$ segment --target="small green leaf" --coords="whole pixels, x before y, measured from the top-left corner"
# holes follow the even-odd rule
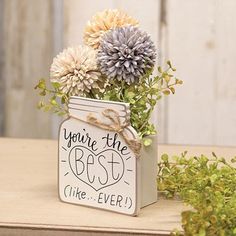
[[[164,78],[167,84],[168,82],[169,84],[170,79],[171,79],[169,75],[165,75]]]
[[[37,108],[40,109],[44,106],[44,102],[43,101],[39,101],[37,105]]]
[[[167,154],[163,154],[162,153],[161,160],[165,162],[168,161],[168,157],[169,158]]]
[[[135,93],[130,91],[130,92],[127,93],[127,97],[130,99],[132,99],[135,95]]]
[[[236,163],[236,155],[235,157],[231,159],[232,164],[233,163]]]
[[[146,146],[150,146],[152,143],[152,139],[148,138],[144,138],[143,141],[143,145]]]
[[[171,63],[169,59],[166,63],[167,63],[167,66],[168,64],[171,69]]]
[[[163,93],[165,95],[169,95],[170,94],[170,90],[164,90]]]
[[[44,79],[41,79],[38,84],[37,87],[40,89],[46,89],[46,84]]]
[[[175,94],[175,88],[173,87],[168,88],[171,90],[172,94]]]
[[[216,174],[212,174],[214,175],[210,176],[211,183],[214,184],[218,177]]]
[[[43,109],[46,113],[47,112],[50,110],[51,110],[51,106],[49,105],[44,105]]]
[[[61,98],[61,103],[64,104],[66,103],[66,98],[67,97],[63,96]]]
[[[176,84],[181,84],[179,85],[183,84],[183,81],[176,78]]]
[[[55,99],[53,97],[50,101],[50,102],[53,106],[57,105],[57,103]]]
[[[44,90],[40,92],[39,95],[41,96],[45,96],[46,95],[46,91]]]
[[[59,89],[60,87],[60,83],[56,82],[52,82],[52,85],[55,89]]]
[[[213,157],[217,158],[217,154],[216,156],[215,152],[212,152]]]
[[[221,162],[225,164],[226,162],[225,157],[224,159],[223,157],[219,159],[220,161]]]
[[[199,232],[198,236],[206,236],[206,230],[203,228],[202,227],[199,231]]]

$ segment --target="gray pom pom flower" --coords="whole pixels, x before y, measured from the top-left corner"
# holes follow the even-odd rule
[[[154,67],[156,56],[156,52],[154,44],[147,33],[142,31],[138,28],[133,26],[127,26],[113,29],[106,33],[102,38],[100,45],[97,56],[98,61],[98,65],[102,73],[110,79],[124,80],[128,84],[134,83],[138,83],[140,78],[150,69]]]

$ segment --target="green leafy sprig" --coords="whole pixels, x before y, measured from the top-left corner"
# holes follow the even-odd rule
[[[150,121],[151,116],[155,106],[159,99],[161,99],[163,95],[175,94],[175,86],[184,83],[175,77],[172,73],[176,71],[176,69],[172,67],[170,61],[167,61],[167,67],[164,71],[161,67],[158,67],[158,76],[152,76],[152,70],[148,71],[145,76],[141,78],[139,83],[135,84],[128,84],[123,81],[114,80],[110,81],[110,85],[105,88],[104,91],[90,91],[90,93],[82,94],[82,96],[97,99],[115,101],[130,103],[131,115],[131,119],[130,119],[132,127],[137,131],[140,138],[143,139],[143,143],[146,147],[151,144],[151,140],[147,136],[156,134],[156,128]],[[39,90],[39,96],[45,97],[44,101],[39,101],[38,108],[44,111],[51,111],[59,115],[68,115],[68,110],[69,94],[62,93],[59,83],[51,83],[51,89],[47,88],[45,80],[41,79],[35,87],[35,89]]]
[[[35,89],[39,90],[39,95],[46,98],[43,100],[39,101],[38,106],[37,104],[38,109],[41,109],[46,112],[49,111],[50,111],[60,116],[62,116],[68,114],[68,109],[67,107],[69,98],[67,94],[62,93],[60,89],[60,84],[55,82],[53,82],[51,83],[51,87],[50,89],[48,88],[47,87],[45,79],[40,79],[38,83],[35,87]]]
[[[171,158],[166,154],[162,154],[161,161],[158,165],[158,176],[157,180],[158,186],[158,190],[162,192],[168,198],[172,198],[176,196],[180,197],[183,201],[193,207],[193,210],[189,210],[182,212],[182,225],[184,233],[174,231],[171,235],[206,236],[225,236],[236,235],[236,168],[229,164],[224,158],[218,157],[213,153],[213,157],[209,158],[203,155],[196,157],[187,157],[186,152],[179,156],[175,156]],[[236,157],[231,161],[236,163]]]
[[[134,129],[138,132],[139,137],[143,139],[144,146],[147,146],[151,144],[151,139],[147,138],[147,136],[156,134],[156,130],[154,125],[150,121],[151,116],[157,102],[161,99],[163,95],[169,95],[175,93],[175,86],[184,83],[178,79],[171,73],[177,70],[171,66],[170,60],[167,63],[167,67],[164,71],[161,67],[158,67],[158,75],[153,77],[152,75],[152,71],[150,71],[141,79],[139,84],[133,84],[129,85],[123,82],[114,82],[109,89],[105,93],[103,99],[115,101],[126,102],[130,104],[131,114],[131,124]]]

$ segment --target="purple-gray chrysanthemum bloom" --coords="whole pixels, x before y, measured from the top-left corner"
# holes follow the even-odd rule
[[[154,44],[147,33],[142,31],[138,28],[133,26],[126,26],[111,30],[104,35],[100,43],[97,56],[98,60],[98,65],[102,73],[106,75],[110,79],[118,79],[119,81],[123,80],[130,84],[130,83],[139,82],[139,78],[145,74],[149,69],[153,68],[155,61],[156,56],[156,52]]]

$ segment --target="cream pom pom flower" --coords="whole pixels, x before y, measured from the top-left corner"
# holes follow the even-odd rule
[[[93,16],[92,20],[88,22],[86,28],[85,27],[84,38],[85,44],[92,47],[95,49],[99,48],[101,38],[108,30],[113,29],[119,27],[130,25],[134,25],[134,26],[138,24],[138,21],[125,13],[116,9],[113,10],[109,9],[102,12],[97,13],[95,16]]]
[[[96,51],[89,47],[85,46],[78,46],[76,47],[70,47],[66,49],[54,58],[53,62],[50,69],[50,76],[51,82],[56,82],[60,84],[60,88],[61,92],[70,95],[68,96],[77,95],[83,95],[90,92],[92,89],[103,88],[105,81],[101,78],[101,74],[97,68],[96,55]]]

